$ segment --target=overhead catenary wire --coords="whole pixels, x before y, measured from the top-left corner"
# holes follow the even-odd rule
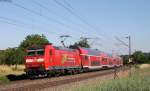
[[[60,14],[58,14],[52,10],[42,4],[41,4],[38,2],[34,0],[32,2],[42,8],[50,13],[54,14],[59,17],[60,17],[64,20],[69,22],[69,24],[72,23],[73,25],[77,25],[77,29],[80,30],[81,30],[82,33],[83,33],[83,34],[88,31],[86,31],[87,29],[78,23],[75,22],[65,17]],[[85,31],[86,32],[83,32],[82,31],[82,30]]]
[[[5,17],[0,16],[0,19],[6,20],[8,21],[3,21],[1,22],[5,23],[16,26],[17,27],[25,27],[23,28],[33,29],[33,26],[29,24],[19,21],[18,21],[14,19],[12,19]],[[39,16],[43,16],[38,12],[36,12],[30,9],[24,7],[20,5],[13,2],[10,3],[12,3],[16,6],[20,8],[25,9],[25,10],[31,12],[29,13],[33,12],[34,14],[38,14]],[[40,28],[42,27],[36,26],[34,24],[34,28],[36,28],[38,30],[47,30],[49,29]],[[59,33],[50,31],[50,33],[54,34],[58,36],[62,35],[64,33]],[[72,38],[77,39],[76,37],[72,37]],[[42,32],[44,31],[39,31]],[[12,22],[12,23],[11,24],[11,22]],[[59,30],[60,30],[60,29],[59,28]],[[66,34],[66,33],[65,32],[65,34]],[[67,32],[67,34],[68,34],[68,33]]]
[[[7,21],[2,21],[3,23],[7,23],[7,24],[13,25],[18,27],[25,27],[25,28],[33,29],[33,27],[40,31],[40,32],[45,32],[40,30],[48,30],[48,29],[44,29],[45,27],[44,28],[39,28],[39,26],[32,26],[30,24],[28,25],[28,24],[19,21],[16,21],[11,19],[12,20],[12,23]],[[40,12],[37,12],[37,11],[30,9],[28,7],[27,8],[21,5],[18,4],[17,5],[20,5],[16,7],[19,7],[27,11],[30,12],[30,13],[33,12],[32,14],[35,14],[39,16],[40,16],[46,19],[46,20],[54,22],[55,21],[55,19],[53,19],[51,20],[51,18],[45,15],[41,14]],[[53,31],[52,32],[50,31],[50,33],[52,33],[52,34],[56,34],[58,37],[59,35],[63,35],[59,33],[59,34],[57,32],[54,32]],[[68,28],[65,23],[63,23],[64,25],[61,24],[59,23],[57,23],[57,19],[55,23],[59,24],[65,27]],[[68,4],[69,7],[71,8],[73,8],[71,5],[69,6],[69,3]],[[8,18],[3,17],[7,20]],[[14,2],[11,2],[11,3],[14,3]],[[44,10],[47,10],[43,8]],[[69,29],[72,29],[72,28],[69,28]],[[16,22],[15,24],[14,22]],[[19,23],[21,23],[19,24]],[[16,4],[16,3],[15,4]],[[82,17],[81,18],[82,18]],[[54,21],[53,20],[54,20]],[[59,21],[58,22],[59,22]],[[61,22],[61,21],[60,21]],[[81,26],[80,27],[81,27]],[[97,31],[98,32],[98,31]],[[89,32],[88,32],[89,33]],[[97,33],[98,34],[98,33]],[[71,35],[72,36],[72,35]],[[77,37],[78,37],[78,36]]]
[[[57,16],[62,18],[63,20],[68,21],[68,22],[73,24],[74,25],[78,25],[78,27],[74,28],[80,30],[79,25],[80,27],[80,25],[72,21],[65,17],[60,14],[58,14],[52,10],[48,8],[42,4],[41,4],[38,2],[34,0],[32,0],[32,2],[42,8],[50,13],[55,14]],[[70,27],[69,24],[68,26]]]
[[[73,30],[71,29],[74,29],[70,26],[65,24],[64,23],[57,20],[44,15],[40,13],[25,7],[14,2],[10,3],[17,7],[21,8],[31,13],[42,17],[46,19],[47,20],[52,21],[50,22],[54,22],[65,27],[65,28]]]
[[[82,16],[80,14],[77,14],[75,11],[74,7],[72,7],[72,5],[67,2],[67,0],[62,0],[66,5],[63,4],[60,1],[57,0],[52,0],[60,6],[67,10],[67,11],[77,18],[83,23],[86,25],[90,28],[90,30],[92,29],[93,30],[92,32],[95,32],[95,34],[93,34],[98,36],[101,37],[101,39],[103,38],[105,41],[109,41],[112,40],[114,37],[110,35],[108,35],[101,32],[101,33],[98,32],[98,30],[101,30],[90,24],[90,23],[88,23],[89,22],[82,18]],[[89,30],[89,29],[86,29]],[[66,6],[66,5],[68,5]],[[67,6],[69,6],[67,7]],[[91,31],[90,32],[91,32]]]
[[[57,22],[57,20],[55,21],[55,19],[52,19],[51,18],[40,13],[13,2],[12,2],[14,6],[14,5],[23,9],[31,13],[35,14],[49,20],[49,21],[52,21],[63,26],[66,26],[68,28],[68,26],[66,26],[67,25],[61,22],[59,23],[59,21]],[[80,16],[79,17],[80,17]],[[82,18],[81,18],[82,19]],[[53,21],[54,20],[54,21]]]
[[[79,29],[73,28],[70,26],[64,23],[57,20],[55,21],[55,19],[53,19],[47,16],[43,15],[39,12],[37,12],[31,9],[25,7],[14,2],[13,1],[13,5],[15,5],[15,6],[23,9],[31,13],[42,17],[46,19],[47,20],[51,21],[52,22],[54,22],[63,26],[68,29],[73,30],[73,29],[77,30]],[[80,35],[81,32],[76,32],[72,34],[76,35],[75,34]],[[68,32],[65,32],[65,35],[67,33],[68,35]],[[73,31],[68,31],[71,32]],[[58,21],[58,22],[57,23],[57,21]],[[77,33],[78,33],[79,34],[77,34]],[[53,20],[54,20],[54,21],[53,21]]]
[[[21,8],[29,12],[40,16],[51,21],[55,21],[54,22],[64,26],[67,28],[72,29],[71,27],[63,23],[58,21],[57,23],[57,20],[53,19],[51,19],[51,18],[41,14],[41,13],[35,11],[27,8],[23,6],[13,2],[14,3],[11,3],[17,7]],[[41,4],[40,3],[40,5],[41,5]]]
[[[68,20],[69,22],[68,18],[65,17],[60,14],[59,14],[52,10],[40,3],[34,0],[32,0],[33,3],[44,9],[50,13],[55,14],[57,16],[64,18],[64,20]]]
[[[0,23],[3,23],[11,25],[16,27],[25,28],[32,29],[25,26],[16,24],[17,23],[8,22],[10,21],[5,21],[0,19]],[[9,29],[16,32],[20,31],[18,32],[25,32],[29,31],[30,33],[30,30],[21,31],[20,29]],[[36,31],[38,31],[42,33],[43,35],[43,31],[37,30],[36,28]],[[57,40],[56,38],[55,42]],[[7,28],[7,30],[8,30],[8,29]],[[6,31],[6,30],[5,29],[5,31]],[[45,36],[45,33],[44,34]],[[52,34],[53,34],[53,33],[52,32]],[[56,35],[56,34],[55,33],[55,35]]]
[[[40,16],[46,17],[44,18],[51,19],[49,18],[44,16],[38,12],[32,10],[24,7],[18,4],[13,2],[8,2],[16,6],[17,7],[21,8],[25,10]],[[16,25],[22,25],[20,24],[28,25],[22,22],[18,21],[16,21],[16,20],[4,17],[2,17],[0,16],[1,19],[4,19],[9,21],[9,22],[5,22],[7,21],[4,22],[9,24]],[[50,20],[54,22],[62,25],[67,27],[69,27],[64,24],[56,20],[52,19]],[[10,20],[12,22],[18,22],[18,24],[12,23],[10,23]]]
[[[116,49],[119,49],[125,52],[126,50],[126,53],[128,48],[129,48],[129,52],[130,52],[129,44],[128,44],[124,41],[118,37],[116,35],[115,38],[119,43],[115,43],[114,45],[118,48]],[[119,46],[123,45],[122,46],[122,47]],[[130,54],[131,53],[129,53],[129,54]]]
[[[17,24],[6,21],[0,20],[0,22],[5,23],[11,25],[19,27],[17,26],[22,27],[24,27]]]
[[[49,20],[64,26],[67,27],[69,26],[67,26],[61,22],[58,21],[43,15],[43,14],[40,13],[27,8],[23,6],[13,2],[12,4],[17,7],[21,8],[29,12],[37,15]]]
[[[33,30],[33,28],[37,30],[35,31],[43,32],[45,32],[40,30],[49,30],[44,28],[44,27],[34,25],[34,27],[27,23],[20,21],[19,21],[15,19],[5,17],[1,16],[0,17],[0,21],[1,23],[5,23],[11,25],[22,28],[30,29]],[[49,34],[52,34],[58,36],[62,35],[62,33],[52,32],[54,31],[49,31]],[[71,38],[78,40],[80,39],[77,38],[72,36]]]
[[[128,48],[129,45],[123,41],[119,39],[119,38],[115,36],[115,39],[125,46],[127,46]]]
[[[69,8],[74,9],[66,0],[63,0],[63,1]]]
[[[53,1],[55,2],[59,5],[65,9],[70,13],[76,17],[81,21],[89,26],[89,24],[78,15],[71,10],[71,9],[67,7],[63,4],[60,2],[56,0]]]
[[[97,33],[100,35],[98,36],[102,36],[102,34],[100,34],[97,30],[99,29],[97,29],[93,26],[90,24],[79,15],[76,13],[71,9],[66,6],[57,0],[53,0],[54,2],[65,9],[71,14],[81,21],[83,23],[93,30]],[[69,6],[73,8],[71,5]],[[105,37],[104,35],[103,37]]]
[[[17,27],[22,27],[30,29],[37,28],[37,29],[41,29],[41,27],[39,26],[35,26],[34,24],[34,27],[31,25],[27,23],[20,21],[18,21],[18,20],[6,17],[0,16],[0,20],[4,20],[3,24],[4,23],[13,24],[19,26]]]
[[[16,26],[17,27],[21,27],[22,28],[23,27],[29,29],[33,29],[33,26],[32,26],[21,21],[20,21],[13,19],[12,19],[5,17],[0,16],[0,22],[9,24],[10,25]],[[41,32],[45,32],[40,30],[48,30],[43,28],[42,28],[39,26],[34,26],[34,28],[37,28],[35,29]],[[57,35],[61,35],[61,34],[54,32],[50,31],[50,33]]]
[[[3,20],[7,20],[7,21],[0,21],[4,23],[7,23],[7,24],[13,25],[13,26],[17,26],[17,27],[32,28],[33,27],[29,25],[19,21],[17,21],[13,19],[10,19],[5,17],[0,17],[1,19],[3,19]],[[37,11],[32,10],[25,7],[16,3],[17,3],[11,2],[14,5],[17,7],[24,9],[24,10],[29,11],[30,13],[33,13],[40,16],[39,16],[46,17],[41,14],[39,12],[36,12]],[[57,21],[54,22],[59,23],[59,24],[63,25],[61,22],[57,22]],[[51,19],[47,17],[46,18]],[[38,27],[38,29],[41,29]],[[58,33],[55,33],[55,34],[58,34]],[[61,35],[60,33],[59,35]],[[53,34],[54,34],[54,31]],[[53,21],[53,20],[52,20]],[[65,26],[65,25],[64,25]],[[68,28],[68,27],[67,27]],[[43,29],[42,29],[43,30]],[[42,31],[43,32],[43,31]]]
[[[44,18],[47,20],[52,21],[63,26],[67,28],[72,29],[71,27],[57,20],[51,18],[40,13],[33,10],[27,8],[14,2],[12,2],[13,5],[17,7],[21,8],[31,13],[35,14]]]
[[[7,20],[13,22],[17,22],[18,24],[29,25],[20,21],[14,20],[16,19],[11,19],[6,17],[0,16],[0,19],[5,20]]]
[[[53,0],[55,3],[67,10],[70,13],[74,16],[79,19],[81,22],[88,26],[90,29],[91,30],[91,29],[93,30],[92,33],[95,32],[96,34],[93,35],[99,36],[101,38],[105,39],[107,41],[111,40],[112,38],[110,38],[110,36],[107,35],[104,35],[100,33],[97,30],[100,30],[93,26],[86,21],[81,16],[76,13],[73,10],[75,9],[67,1],[63,2],[66,3],[67,6],[65,6],[64,4],[61,3],[62,3],[56,0]],[[103,46],[103,47],[106,47],[106,46]],[[69,8],[67,6],[69,6]],[[89,30],[89,29],[86,29]],[[70,8],[72,8],[70,9]],[[90,31],[91,32],[91,31]],[[104,44],[104,43],[103,44]],[[102,46],[102,45],[101,45]]]

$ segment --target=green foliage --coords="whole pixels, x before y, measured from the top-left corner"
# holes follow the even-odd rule
[[[43,46],[44,44],[48,44],[49,42],[44,35],[32,34],[34,35],[28,35],[25,39],[24,41],[23,39],[23,43],[22,41],[19,47],[23,48],[27,48],[31,46]]]
[[[144,53],[145,57],[145,61],[146,63],[150,63],[150,53]]]
[[[9,48],[4,51],[0,53],[0,64],[14,65],[15,64],[22,64],[23,62],[23,57],[25,53],[23,49],[19,48]]]
[[[87,40],[88,39],[82,39],[78,42],[76,42],[72,45],[70,45],[70,48],[74,48],[81,47],[90,48],[90,46]]]
[[[5,58],[4,61],[5,59],[5,64],[10,65],[15,63],[16,56],[15,56],[17,48],[9,48],[7,49],[6,49],[4,53],[5,57]]]
[[[0,51],[0,64],[4,64],[5,62],[4,63],[5,58],[4,51]]]
[[[22,48],[17,48],[15,51],[14,57],[15,55],[14,60],[14,65],[15,63],[17,67],[17,64],[23,64],[24,62],[24,57],[26,54],[24,49]]]
[[[123,60],[123,64],[127,64],[129,60],[128,59],[128,55],[121,55],[121,56]]]
[[[142,51],[137,51],[133,53],[132,57],[134,62],[138,63],[142,63],[146,62],[146,58],[144,54],[143,55]]]
[[[134,63],[150,63],[150,53],[144,53],[141,51],[137,51],[133,53],[132,56],[131,56]],[[121,56],[123,59],[125,65],[126,63],[127,65],[128,61],[129,56],[127,55],[123,55]]]
[[[10,80],[5,76],[0,76],[0,84],[5,84],[10,82]]]

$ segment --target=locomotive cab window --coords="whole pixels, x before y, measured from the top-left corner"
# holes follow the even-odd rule
[[[44,55],[44,50],[39,50],[41,51],[37,51],[37,55]]]
[[[36,52],[34,51],[29,51],[31,52],[27,52],[27,56],[35,56],[36,54]]]
[[[44,49],[40,49],[36,50],[28,50],[27,55],[28,56],[33,56],[40,55],[44,55]]]

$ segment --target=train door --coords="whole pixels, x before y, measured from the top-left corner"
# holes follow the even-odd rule
[[[81,55],[81,64],[85,69],[85,67],[89,67],[90,66],[90,62],[89,58],[91,58],[87,55]]]
[[[109,61],[108,63],[109,67],[113,67],[113,58],[112,59],[110,56]]]
[[[49,67],[53,66],[53,59],[55,50],[54,49],[51,45],[47,45],[46,47],[45,45],[45,51],[44,58],[45,68],[48,69],[49,69]]]
[[[102,66],[104,67],[108,67],[108,58],[106,57],[102,57],[101,62]]]

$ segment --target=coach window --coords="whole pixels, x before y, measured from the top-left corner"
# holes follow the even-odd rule
[[[82,59],[86,61],[87,59],[88,61],[88,56],[86,55],[81,57],[83,58]]]
[[[88,60],[88,56],[85,56],[85,60]]]
[[[102,61],[105,62],[107,61],[107,58],[102,58]]]

